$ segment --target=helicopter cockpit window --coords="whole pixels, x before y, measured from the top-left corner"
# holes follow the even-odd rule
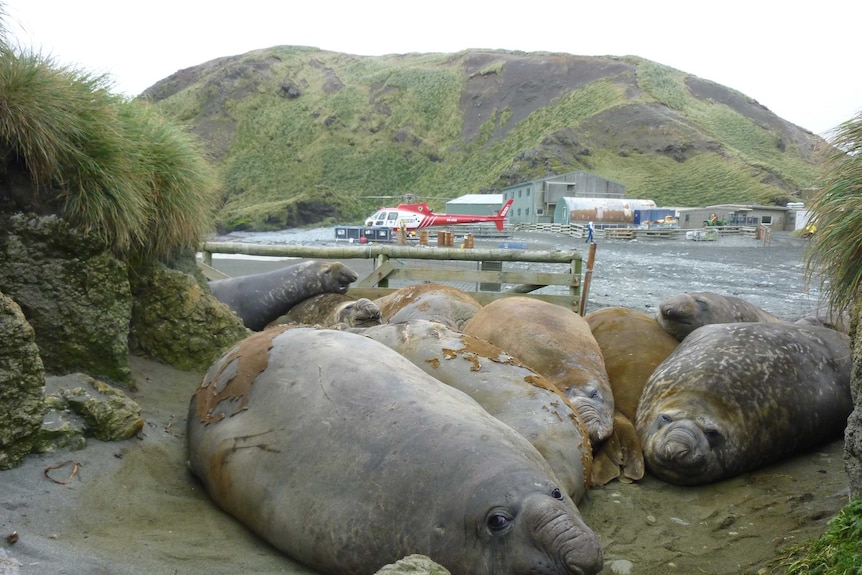
[[[398,212],[396,211],[392,211],[388,213],[387,218],[388,222],[393,222],[398,219]]]

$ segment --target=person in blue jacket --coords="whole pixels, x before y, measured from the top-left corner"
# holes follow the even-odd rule
[[[593,223],[591,220],[588,224],[587,229],[587,236],[585,242],[585,243],[589,243],[593,241],[594,228]]]

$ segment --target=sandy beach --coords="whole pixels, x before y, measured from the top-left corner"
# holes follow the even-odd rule
[[[185,466],[185,427],[188,402],[202,374],[177,370],[144,358],[129,358],[138,390],[128,394],[141,405],[146,426],[137,438],[111,444],[89,439],[86,449],[29,456],[21,467],[0,474],[0,574],[67,574],[282,573],[297,574],[314,573],[280,554],[213,505]],[[615,483],[592,489],[580,505],[585,521],[599,534],[605,550],[605,573],[638,575],[697,574],[770,574],[769,565],[779,549],[821,535],[829,519],[847,502],[848,488],[843,466],[843,440],[835,439],[831,444],[755,472],[704,487],[675,487],[648,476],[638,484]],[[794,320],[817,307],[817,293],[804,284],[800,260],[805,244],[788,236],[766,247],[753,240],[738,238],[705,246],[679,239],[663,243],[600,241],[590,306],[623,305],[649,310],[676,291],[734,291],[781,317]],[[234,275],[285,263],[234,260],[222,265]],[[549,245],[574,245],[571,238],[545,238]],[[79,466],[72,478],[73,463],[46,473],[46,469],[70,460]]]

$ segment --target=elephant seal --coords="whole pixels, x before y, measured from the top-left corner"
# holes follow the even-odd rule
[[[590,312],[584,317],[601,350],[613,395],[615,408],[633,422],[635,418],[638,403],[644,386],[650,374],[679,345],[679,341],[664,330],[658,323],[653,315],[634,309],[622,307],[607,307]]]
[[[463,332],[494,344],[542,375],[566,395],[575,406],[588,432],[594,448],[609,436],[613,428],[614,400],[600,348],[584,319],[576,313],[562,306],[523,296],[510,296],[491,302],[480,309],[464,327]]]
[[[240,317],[246,327],[255,331],[261,330],[296,304],[319,293],[345,293],[351,283],[358,279],[357,274],[340,262],[326,262],[310,260],[269,272],[211,281],[209,287],[214,297],[225,304]]]
[[[323,293],[311,297],[296,304],[286,313],[269,324],[269,326],[288,324],[297,324],[330,328],[343,327],[351,328],[356,327],[368,327],[381,324],[381,313],[379,307],[366,297],[357,299],[345,294],[337,293]]]
[[[424,554],[456,575],[491,573],[502,575],[530,573],[591,575],[602,570],[602,550],[596,534],[585,525],[574,502],[560,490],[546,461],[530,443],[463,393],[431,377],[396,352],[367,337],[345,331],[299,327],[277,327],[249,336],[212,365],[190,402],[187,428],[189,467],[218,505],[286,554],[322,574],[365,575],[411,554]]]
[[[642,449],[632,420],[627,417],[617,410],[614,415],[613,432],[609,438],[599,446],[594,456],[591,477],[590,481],[592,485],[604,485],[615,479],[625,483],[631,483],[643,478],[645,471],[645,467]]]
[[[850,313],[846,311],[840,312],[834,312],[830,310],[818,310],[803,317],[795,322],[797,324],[830,328],[849,335],[851,322]]]
[[[429,283],[407,286],[374,301],[381,309],[383,322],[397,323],[414,319],[425,319],[437,321],[455,330],[462,330],[464,324],[483,306],[466,291],[444,284]]]
[[[692,332],[650,377],[643,391],[636,418],[636,427],[648,469],[655,475],[671,483],[689,485],[709,483],[750,471],[840,436],[853,407],[849,384],[852,366],[850,338],[834,330],[786,323],[731,323],[707,325]]]
[[[412,320],[408,322],[386,324],[355,331],[382,343],[394,350],[433,377],[464,392],[475,400],[491,414],[525,437],[543,456],[552,468],[561,488],[577,503],[581,500],[589,486],[592,464],[592,451],[587,432],[574,407],[567,398],[544,378],[501,349],[486,341],[454,330],[431,320]]]
[[[642,450],[634,426],[637,407],[644,386],[650,374],[680,343],[659,326],[654,316],[642,311],[623,307],[605,307],[589,313],[584,317],[601,349],[613,394],[616,412],[614,416],[614,429],[610,438],[599,446],[594,456],[592,484],[603,485],[616,478],[628,482],[642,479],[645,469]]]
[[[712,292],[692,292],[674,295],[662,302],[656,315],[656,319],[661,327],[680,341],[697,328],[710,324],[744,322],[782,322],[784,321],[766,311],[738,297],[726,296]]]

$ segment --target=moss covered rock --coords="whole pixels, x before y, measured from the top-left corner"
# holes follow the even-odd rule
[[[46,407],[42,400],[45,376],[33,329],[26,320],[20,307],[10,298],[0,292],[0,415],[0,469],[9,469],[19,464],[30,451],[37,438]]]
[[[141,407],[121,390],[81,373],[47,378],[45,390],[46,402],[58,411],[66,411],[76,414],[82,418],[85,425],[85,434],[104,441],[112,441],[126,439],[134,436],[143,429],[144,421],[141,416]]]
[[[862,301],[857,307],[855,320],[852,324],[851,333],[854,337],[853,356],[853,371],[851,377],[851,390],[855,408],[848,419],[845,435],[845,466],[849,479],[851,497],[858,498],[862,497]]]
[[[185,272],[157,265],[142,271],[136,278],[133,285],[134,301],[129,342],[132,350],[181,370],[205,370],[230,347],[251,334],[238,317],[208,292],[195,277]]]
[[[0,289],[20,305],[24,315],[35,331],[35,337],[46,374],[61,374],[81,372],[127,384],[131,383],[131,373],[128,363],[128,333],[132,307],[127,265],[114,257],[109,248],[101,239],[71,227],[61,219],[54,216],[40,216],[20,214],[0,215]]]

